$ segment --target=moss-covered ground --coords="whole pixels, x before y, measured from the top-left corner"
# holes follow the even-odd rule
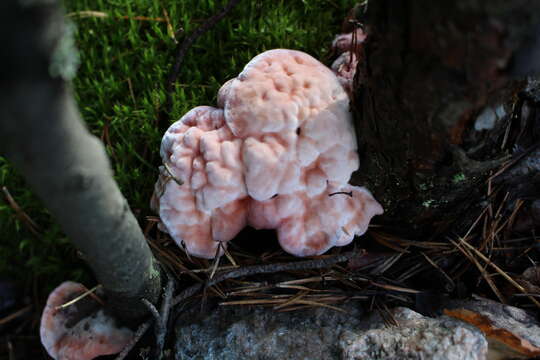
[[[92,133],[103,140],[111,160],[117,182],[139,220],[150,214],[149,203],[159,163],[159,145],[162,134],[167,126],[195,105],[215,105],[217,91],[221,84],[238,73],[247,61],[260,52],[274,48],[288,48],[302,50],[322,60],[329,52],[329,45],[347,12],[354,4],[355,0],[241,0],[231,13],[197,41],[187,54],[172,95],[173,104],[171,113],[162,121],[157,120],[165,100],[165,81],[173,61],[177,44],[224,5],[225,1],[201,0],[64,0],[68,15],[76,27],[76,43],[80,52],[80,66],[73,85],[82,116]],[[58,225],[6,160],[0,157],[0,186],[5,188],[20,207],[39,227],[34,234],[6,200],[5,191],[0,196],[0,276],[24,284],[25,293],[34,288],[34,295],[41,297],[62,281],[69,279],[90,282],[91,276]]]

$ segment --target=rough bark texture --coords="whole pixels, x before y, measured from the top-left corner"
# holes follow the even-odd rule
[[[353,183],[365,184],[382,204],[386,211],[381,220],[386,226],[416,236],[445,233],[461,216],[474,221],[474,211],[479,209],[486,194],[486,179],[506,161],[515,160],[514,169],[529,161],[534,163],[512,180],[503,174],[493,179],[493,186],[507,186],[513,201],[518,197],[528,199],[525,205],[534,211],[539,182],[538,149],[540,122],[536,113],[539,104],[534,94],[538,87],[533,80],[518,79],[517,75],[536,73],[539,65],[537,37],[540,21],[540,2],[524,0],[512,1],[496,0],[486,1],[372,0],[365,11],[356,11],[368,34],[368,39],[363,48],[356,78],[353,103],[361,156],[361,171],[353,176]],[[516,188],[525,181],[529,184],[527,188]]]
[[[103,146],[83,125],[66,78],[70,76],[70,57],[73,53],[69,46],[71,40],[56,0],[5,0],[0,3],[0,36],[3,49],[0,61],[2,71],[0,81],[0,153],[5,155],[24,176],[29,184],[40,197],[91,266],[98,280],[103,286],[117,314],[126,319],[136,318],[148,312],[139,299],[143,296],[153,302],[157,299],[160,287],[160,273],[136,220],[116,184]]]

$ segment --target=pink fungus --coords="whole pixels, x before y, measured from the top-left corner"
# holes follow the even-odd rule
[[[164,226],[162,230],[168,231],[172,238],[190,254],[205,258],[212,258],[217,254],[219,242],[225,243],[233,238],[246,224],[246,189],[244,181],[244,167],[241,157],[242,140],[235,137],[226,125],[222,109],[205,106],[200,106],[191,110],[168,129],[162,141],[161,154],[164,164],[160,169],[160,176],[152,202],[152,206],[159,214]]]
[[[332,47],[339,55],[337,59],[332,63],[331,68],[336,75],[339,81],[348,93],[352,94],[353,82],[359,60],[358,59],[358,50],[366,38],[366,35],[362,29],[358,28],[354,32],[337,35],[332,43]]]
[[[355,37],[356,44],[360,44],[360,43],[364,42],[367,36],[365,32],[361,28],[357,28],[355,31],[338,35],[335,37],[332,43],[332,48],[340,54],[349,51],[353,51],[352,47],[353,45],[353,38]]]
[[[339,81],[349,94],[352,94],[353,82],[357,67],[358,63],[358,59],[356,54],[352,52],[348,51],[343,53],[332,63],[331,67],[337,76]]]
[[[41,342],[50,356],[57,360],[89,360],[104,355],[119,353],[131,339],[133,335],[132,331],[126,328],[118,328],[115,324],[113,319],[106,315],[103,309],[99,308],[98,303],[90,297],[86,297],[67,306],[62,306],[87,291],[85,287],[78,283],[68,281],[63,283],[52,292],[49,296],[41,318],[40,332]]]
[[[287,252],[299,256],[322,254],[333,246],[342,246],[350,243],[356,235],[363,235],[372,217],[383,212],[382,208],[365,188],[347,185],[352,172],[359,167],[356,140],[346,92],[333,72],[311,56],[295,50],[275,49],[258,55],[249,62],[238,77],[225,83],[218,93],[218,108],[203,106],[191,110],[169,128],[162,141],[161,152],[163,163],[152,201],[152,206],[160,215],[163,229],[190,254],[210,259],[220,253],[219,244],[226,245],[246,224],[261,229],[277,229],[280,244]]]

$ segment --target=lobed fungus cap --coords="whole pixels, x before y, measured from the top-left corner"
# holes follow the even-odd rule
[[[305,190],[309,181],[306,171],[321,170],[328,181],[347,182],[352,171],[358,168],[357,146],[352,125],[348,96],[331,70],[309,55],[295,50],[276,49],[260,54],[250,61],[236,79],[228,82],[220,93],[224,99],[225,119],[233,134],[244,140],[242,155],[245,167],[245,177],[247,192],[254,200],[265,201],[276,194],[288,194]]]
[[[220,254],[218,246],[232,239],[246,224],[259,228],[277,228],[280,243],[286,251],[298,256],[319,254],[336,245],[344,245],[352,241],[353,237],[364,233],[372,216],[382,213],[382,209],[367,190],[347,184],[352,173],[359,165],[356,140],[349,108],[349,98],[339,80],[331,70],[309,55],[295,50],[277,49],[262,53],[251,60],[237,78],[231,79],[223,85],[218,94],[218,109],[206,106],[194,108],[168,129],[162,142],[161,153],[164,164],[154,194],[153,207],[160,215],[165,229],[190,254],[207,258]],[[330,195],[343,190],[351,193],[350,199]]]
[[[320,255],[332,247],[348,245],[355,237],[365,234],[372,217],[383,213],[383,209],[365,188],[348,185],[333,184],[326,187],[321,193],[311,196],[306,191],[290,195],[281,196],[265,201],[251,201],[250,216],[250,225],[259,229],[277,229],[279,242],[285,251],[296,256],[305,256]]]
[[[162,141],[161,154],[164,164],[160,170],[160,175],[151,205],[160,215],[163,225],[162,230],[168,232],[175,241],[190,254],[205,258],[212,258],[223,250],[218,249],[220,241],[225,243],[234,237],[246,224],[246,207],[244,203],[246,192],[243,176],[243,165],[241,159],[241,139],[236,139],[224,122],[223,110],[207,106],[200,106],[191,110],[168,129]]]
[[[78,283],[68,281],[63,283],[52,292],[49,296],[41,318],[40,333],[41,342],[50,356],[57,360],[89,360],[104,355],[114,354],[120,352],[133,336],[132,331],[124,327],[120,328],[116,326],[113,319],[106,315],[103,309],[96,308],[97,303],[92,304],[88,301],[95,301],[87,298],[61,309],[62,305],[82,294],[87,290],[84,286]]]

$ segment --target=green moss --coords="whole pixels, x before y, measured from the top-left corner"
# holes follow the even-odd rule
[[[242,1],[230,14],[196,42],[185,58],[173,95],[173,108],[168,122],[159,124],[156,119],[165,98],[164,84],[175,53],[176,41],[180,42],[207,18],[222,6],[223,1],[205,0],[165,0],[159,1],[137,0],[64,0],[68,13],[90,10],[105,13],[106,17],[86,17],[70,16],[77,27],[76,42],[80,55],[80,66],[73,83],[79,108],[91,132],[103,140],[111,160],[117,182],[139,219],[151,214],[149,201],[158,172],[160,139],[165,128],[193,106],[215,104],[217,89],[228,79],[237,75],[247,61],[260,52],[274,48],[290,48],[305,51],[321,59],[325,58],[334,34],[339,31],[342,20],[355,1],[351,0],[322,0]],[[0,201],[0,229],[3,239],[0,245],[0,274],[26,279],[38,279],[49,288],[66,279],[78,280],[88,276],[83,264],[55,222],[7,162],[0,158],[0,184],[7,187],[18,204],[41,228],[40,236],[34,236],[6,203]],[[170,20],[173,33],[165,21],[141,21],[133,17],[164,18],[165,10]]]
[[[453,176],[452,181],[455,184],[457,184],[466,180],[466,178],[465,174],[461,173]]]

